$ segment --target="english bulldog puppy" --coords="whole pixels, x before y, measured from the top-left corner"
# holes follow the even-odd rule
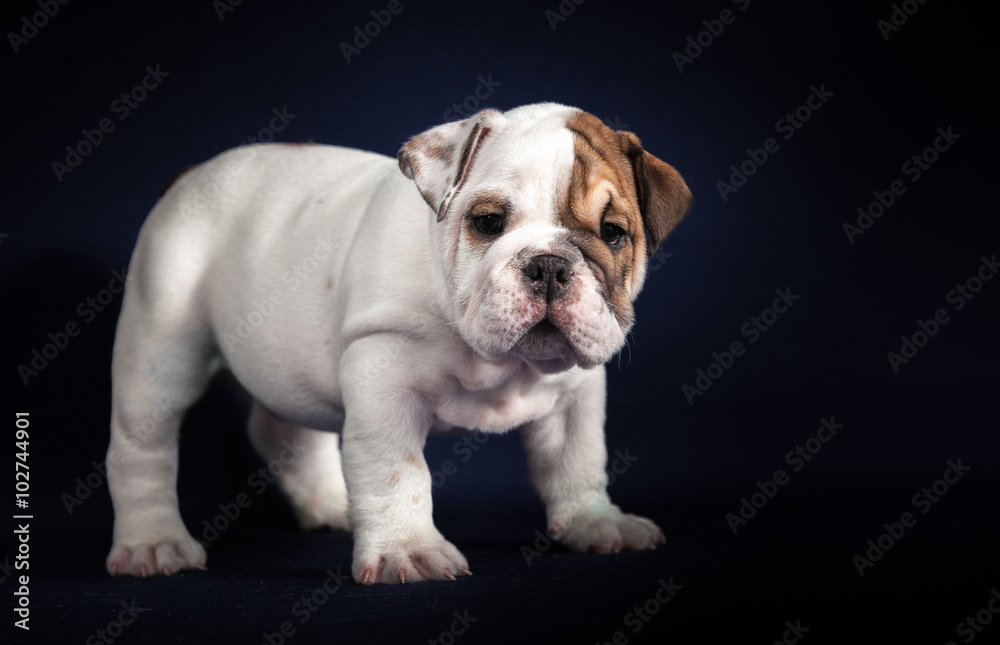
[[[531,479],[545,505],[550,533],[572,550],[603,553],[653,548],[665,538],[654,521],[621,511],[606,494],[605,363],[622,348],[633,321],[633,303],[644,282],[647,258],[684,217],[693,197],[677,170],[644,150],[635,134],[610,129],[597,118],[574,107],[545,102],[501,112],[487,109],[459,122],[440,125],[410,139],[394,158],[326,144],[266,144],[232,149],[184,173],[157,203],[143,226],[133,255],[113,352],[113,405],[107,475],[115,512],[113,545],[105,563],[111,575],[151,575],[205,568],[206,552],[181,521],[176,490],[179,430],[185,410],[201,396],[214,372],[228,368],[255,400],[248,424],[251,441],[266,461],[284,457],[278,480],[303,526],[354,530],[353,577],[362,584],[448,579],[470,573],[465,556],[437,530],[432,518],[431,477],[422,453],[427,435],[465,429],[497,434],[519,428],[527,454]]]

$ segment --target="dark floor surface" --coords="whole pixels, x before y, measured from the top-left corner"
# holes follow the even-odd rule
[[[947,643],[959,622],[987,606],[991,589],[1000,583],[995,565],[987,561],[997,528],[994,499],[955,491],[929,510],[861,577],[851,558],[867,549],[855,527],[870,525],[872,539],[911,506],[906,498],[767,507],[734,537],[724,521],[728,508],[637,509],[654,516],[666,529],[669,544],[654,551],[601,555],[572,554],[539,538],[532,518],[491,520],[487,509],[439,521],[439,526],[466,554],[475,575],[452,582],[429,582],[399,586],[362,587],[349,579],[340,587],[338,573],[349,574],[351,538],[344,533],[303,533],[291,529],[231,529],[209,547],[209,570],[167,578],[109,578],[100,567],[107,546],[96,531],[86,536],[40,535],[32,550],[39,567],[33,575],[30,640],[17,633],[16,642],[53,643],[454,643],[770,643],[796,637],[786,624],[802,626],[802,643]],[[121,630],[110,624],[122,614],[122,604],[135,607],[137,618]],[[1000,633],[995,626],[984,628],[976,642],[995,642]]]

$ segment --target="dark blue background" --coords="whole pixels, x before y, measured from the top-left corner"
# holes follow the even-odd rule
[[[87,324],[77,313],[78,304],[97,294],[128,261],[140,224],[174,174],[256,134],[283,107],[296,116],[277,139],[348,145],[393,155],[407,138],[446,119],[451,106],[473,96],[484,77],[497,85],[479,107],[508,108],[541,100],[572,104],[639,135],[648,150],[678,168],[696,196],[689,217],[664,244],[637,304],[637,322],[627,350],[609,365],[608,447],[639,458],[610,489],[621,506],[651,515],[663,526],[674,550],[657,561],[625,560],[646,568],[678,567],[704,585],[698,617],[727,602],[712,594],[737,587],[769,609],[803,603],[822,621],[834,601],[787,590],[795,585],[832,591],[844,612],[858,611],[848,599],[890,593],[913,614],[902,624],[941,643],[996,581],[969,582],[960,564],[978,562],[984,543],[995,544],[998,451],[996,392],[998,282],[991,282],[959,312],[945,295],[1000,250],[992,195],[996,169],[995,107],[989,102],[996,33],[976,6],[928,2],[885,40],[876,23],[894,11],[889,3],[750,2],[658,3],[586,1],[553,28],[545,11],[559,11],[558,3],[410,2],[348,63],[340,48],[386,4],[244,1],[220,18],[211,0],[154,4],[69,3],[16,52],[3,53],[5,119],[0,287],[4,302],[4,408],[31,411],[34,432],[31,456],[38,543],[51,545],[37,565],[50,573],[47,602],[111,584],[99,571],[110,537],[110,504],[103,486],[70,516],[60,499],[104,457],[110,403],[110,355],[119,297]],[[455,458],[452,439],[430,440],[426,457],[433,470],[452,458],[458,470],[436,492],[436,514],[472,545],[502,534],[513,557],[545,518],[530,488],[516,434],[491,438],[467,463]],[[258,463],[241,432],[247,401],[234,384],[223,379],[193,411],[184,430],[180,492],[183,514],[193,529],[241,490]],[[875,583],[857,576],[850,559],[957,457],[973,469],[886,560]],[[831,415],[845,428],[735,537],[723,519],[801,444]],[[209,557],[239,573],[242,529],[290,528],[290,514],[271,490]],[[949,309],[952,320],[895,374],[886,356],[939,308]],[[907,191],[853,245],[841,227],[899,178]],[[562,614],[584,640],[608,639],[625,612],[602,601],[596,611]],[[25,386],[16,370],[70,320],[83,331]],[[735,340],[748,350],[691,406],[681,390]],[[106,116],[116,128],[61,182],[50,167]],[[737,192],[722,200],[717,185],[772,135],[780,146]],[[912,184],[900,167],[949,127],[962,137]],[[787,287],[800,298],[754,345],[740,331]],[[111,108],[112,101],[141,81],[149,64],[170,73],[124,121]],[[787,141],[775,133],[775,122],[804,103],[814,85],[834,93]],[[680,72],[673,57],[728,7],[736,19]],[[955,608],[909,604],[907,586],[916,580],[935,590],[948,583]],[[86,543],[76,564],[77,586],[64,587],[57,574],[71,566],[55,544]],[[478,583],[493,591],[538,570],[516,563],[499,578]],[[92,632],[91,605],[77,605],[79,621],[61,625],[73,638]],[[759,642],[781,636],[780,620],[758,607]],[[39,8],[22,2],[0,22],[5,34]],[[770,581],[764,594],[736,573],[741,566]],[[641,601],[646,587],[627,592],[628,565],[614,594]],[[662,623],[663,634],[697,634],[696,624]],[[716,567],[721,578],[700,580],[695,562]],[[563,575],[598,565],[572,559]],[[337,564],[349,565],[349,538],[344,539]],[[956,564],[941,554],[957,550],[967,559]],[[831,618],[827,635],[849,629]],[[284,538],[265,533],[263,550]]]

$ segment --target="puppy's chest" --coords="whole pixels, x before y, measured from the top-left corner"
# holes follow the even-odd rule
[[[435,414],[437,421],[434,426],[434,431],[445,431],[456,427],[487,432],[503,432],[548,414],[555,406],[565,388],[564,384],[546,379],[540,375],[521,368],[517,368],[502,374],[484,374],[480,371],[452,376],[446,389],[436,400]],[[498,381],[491,381],[490,376],[502,376]]]

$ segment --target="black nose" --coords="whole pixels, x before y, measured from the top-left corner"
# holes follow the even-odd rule
[[[569,263],[566,259],[558,256],[545,254],[533,257],[523,269],[526,281],[533,294],[543,298],[548,302],[552,302],[560,297],[565,293],[567,284],[572,275]]]

